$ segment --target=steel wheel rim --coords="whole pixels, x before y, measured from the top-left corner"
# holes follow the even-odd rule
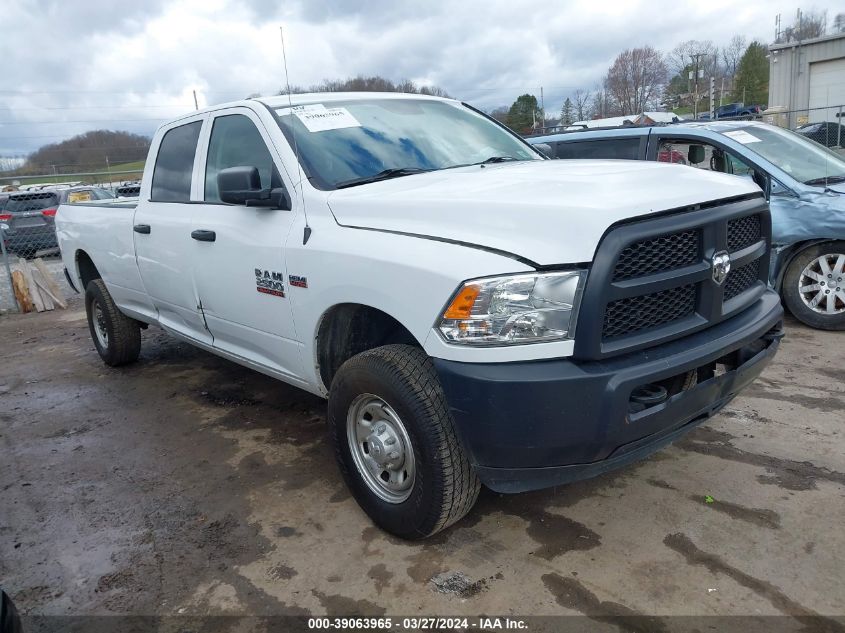
[[[97,300],[94,300],[92,304],[92,317],[94,334],[101,348],[106,349],[108,348],[108,331],[106,325],[105,314],[101,306]]]
[[[823,315],[835,315],[845,313],[845,254],[837,253],[829,253],[820,256],[813,260],[803,269],[798,281],[798,290],[804,304],[816,313]]]
[[[415,483],[415,460],[411,441],[406,429],[398,415],[383,399],[371,394],[361,394],[349,406],[347,421],[347,438],[351,455],[357,469],[368,488],[381,499],[389,503],[398,504],[408,499]]]

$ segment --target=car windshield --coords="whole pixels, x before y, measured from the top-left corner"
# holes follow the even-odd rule
[[[802,183],[822,187],[830,183],[842,182],[845,177],[845,160],[837,154],[822,145],[795,133],[778,127],[766,125],[757,125],[732,128],[721,133],[742,144],[749,150],[761,156]]]
[[[296,146],[303,168],[314,185],[321,189],[328,190],[417,173],[473,164],[519,160],[542,160],[541,156],[523,141],[503,128],[463,105],[451,102],[423,99],[373,98],[320,103],[276,109],[281,127],[291,146]]]

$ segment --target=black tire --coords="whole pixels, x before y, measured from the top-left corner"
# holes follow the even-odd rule
[[[799,290],[799,283],[802,273],[806,267],[823,255],[832,254],[845,254],[845,241],[835,241],[808,247],[798,253],[789,264],[784,275],[781,293],[787,307],[794,316],[808,326],[819,329],[828,330],[845,330],[845,311],[828,315],[814,310],[805,303]],[[836,288],[845,289],[845,274],[840,274],[824,280],[826,288],[828,283],[840,284],[835,286],[830,290],[836,293]],[[837,303],[837,310],[845,304]]]
[[[420,349],[407,345],[387,345],[358,354],[342,365],[333,380],[329,397],[328,418],[336,455],[344,479],[361,507],[380,528],[401,538],[414,540],[427,537],[451,525],[467,514],[474,504],[480,491],[480,484],[457,437],[445,397],[430,358]],[[354,402],[364,394],[371,394],[383,400],[400,418],[412,445],[415,475],[408,498],[400,502],[387,502],[372,491],[356,465],[347,435],[347,417]]]
[[[115,304],[101,278],[89,282],[86,289],[85,298],[86,312],[91,336],[98,353],[106,364],[112,366],[118,366],[134,362],[139,357],[141,342],[139,322],[124,315]],[[101,324],[108,336],[104,337],[104,345],[97,331]],[[98,323],[95,311],[99,312],[102,323]]]

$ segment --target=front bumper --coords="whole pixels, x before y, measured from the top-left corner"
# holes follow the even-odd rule
[[[569,359],[489,364],[465,363],[433,359],[461,440],[482,483],[499,492],[517,492],[548,487],[591,477],[649,455],[715,414],[759,374],[776,353],[782,333],[783,312],[778,295],[768,290],[757,302],[738,315],[711,328],[659,346],[600,361],[582,362]],[[631,394],[636,388],[729,360],[733,361],[725,372],[702,380],[695,386],[635,414],[630,409]]]

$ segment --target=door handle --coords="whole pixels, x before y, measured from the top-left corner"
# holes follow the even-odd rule
[[[216,232],[209,230],[198,229],[191,232],[191,237],[194,239],[200,241],[212,242],[216,241]]]
[[[144,224],[137,224],[132,228],[136,233],[145,234],[151,234],[151,229],[150,225]]]

